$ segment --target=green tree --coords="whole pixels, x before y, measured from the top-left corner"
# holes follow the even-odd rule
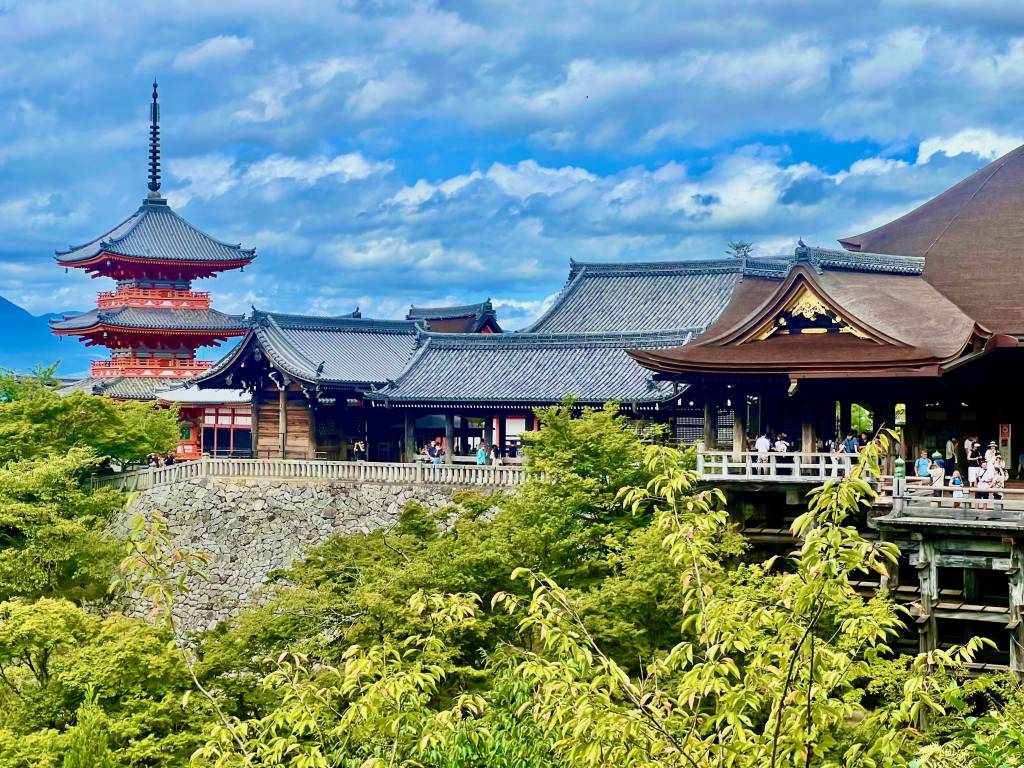
[[[112,514],[123,505],[123,496],[111,490],[89,491],[82,486],[82,479],[100,463],[90,448],[72,448],[65,455],[39,460],[23,460],[0,464],[0,601],[17,596],[31,598],[42,596],[65,597],[72,600],[95,600],[103,597],[117,561],[117,544],[104,533],[104,527]]]
[[[139,401],[118,402],[109,398],[76,392],[61,397],[45,378],[14,378],[9,376],[0,379],[0,464],[9,460],[38,459],[46,456],[63,454],[75,447],[91,447],[97,456],[122,461],[142,460],[150,452],[166,452],[173,449],[177,436],[177,410]]]
[[[742,259],[752,256],[753,252],[754,244],[751,242],[743,240],[735,240],[728,243],[726,253],[729,256],[733,258]]]

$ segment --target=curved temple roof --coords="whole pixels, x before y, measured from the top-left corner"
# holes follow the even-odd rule
[[[56,252],[57,262],[69,266],[85,265],[105,254],[119,255],[133,260],[240,264],[250,262],[255,256],[255,251],[219,241],[198,229],[174,212],[163,198],[148,198],[133,215],[106,233],[87,243]]]
[[[898,219],[865,233],[840,240],[840,244],[848,250],[923,257],[925,261],[924,278],[973,318],[996,333],[1024,335],[1024,313],[1021,309],[1020,284],[1008,278],[1019,274],[1024,256],[1024,149],[1024,145],[1001,157],[939,195]]]
[[[529,405],[557,403],[570,396],[580,403],[599,404],[610,400],[654,404],[673,396],[673,387],[669,383],[652,381],[650,374],[630,359],[623,351],[629,347],[665,348],[684,344],[696,331],[677,330],[658,333],[552,334],[523,333],[494,335],[421,333],[419,351],[404,373],[386,387],[370,394],[370,399],[393,406],[417,403],[504,403]]]
[[[492,332],[501,332],[496,313],[490,299],[476,304],[441,307],[410,307],[405,319],[422,322],[428,330],[440,332],[475,333],[486,329]]]
[[[550,308],[523,332],[537,333],[573,333],[645,331],[669,328],[706,327],[714,321],[727,303],[743,269],[742,261],[731,259],[711,261],[648,262],[607,264],[572,262],[568,280]]]
[[[632,350],[629,355],[649,369],[683,377],[711,374],[726,375],[833,376],[940,375],[942,365],[959,356],[974,342],[990,335],[920,276],[920,260],[908,259],[854,266],[855,262],[832,257],[827,250],[800,247],[793,267],[785,280],[745,278],[716,325],[686,347],[664,351]],[[804,298],[808,319],[828,313],[831,327],[816,326],[802,332],[775,332],[777,318]],[[830,261],[841,268],[828,269],[822,266]]]
[[[414,352],[417,325],[411,321],[388,321],[349,316],[341,317],[316,317],[265,312],[254,310],[245,339],[209,371],[192,380],[206,386],[221,386],[234,365],[258,346],[271,364],[287,375],[310,384],[367,386],[371,384],[381,384],[399,375]]]

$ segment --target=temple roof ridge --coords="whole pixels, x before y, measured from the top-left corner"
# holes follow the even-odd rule
[[[347,314],[332,316],[309,315],[258,310],[254,306],[249,325],[256,326],[272,323],[283,328],[303,330],[314,330],[368,332],[387,332],[414,335],[417,327],[415,321],[378,319],[363,317],[358,310]]]

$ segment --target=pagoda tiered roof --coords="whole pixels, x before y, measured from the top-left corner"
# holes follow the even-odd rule
[[[421,322],[427,330],[436,332],[457,333],[501,332],[496,313],[490,299],[474,304],[440,307],[421,307],[411,306],[405,319]]]
[[[56,253],[56,259],[63,266],[80,267],[97,274],[109,274],[114,268],[114,263],[172,265],[179,268],[194,268],[198,276],[247,265],[255,258],[255,249],[244,249],[238,244],[229,244],[216,239],[195,227],[172,210],[164,198],[146,198],[135,213],[117,226],[92,241]]]
[[[54,332],[78,335],[107,329],[148,331],[157,330],[173,332],[198,332],[206,334],[213,332],[216,336],[231,336],[243,334],[246,328],[244,316],[226,314],[213,309],[175,309],[128,307],[120,307],[109,309],[94,309],[78,315],[62,319],[50,319],[50,327]]]

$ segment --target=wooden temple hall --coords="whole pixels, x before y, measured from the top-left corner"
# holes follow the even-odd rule
[[[716,445],[717,434],[709,422],[702,466],[706,478],[730,490],[733,510],[746,516],[748,529],[760,529],[785,547],[785,508],[801,503],[806,485],[843,472],[844,462],[821,452],[821,439],[850,431],[850,404],[860,404],[872,414],[874,428],[899,426],[908,476],[920,452],[946,454],[946,440],[971,436],[1000,452],[1011,475],[1004,490],[992,495],[969,488],[958,497],[951,488],[894,481],[895,494],[862,523],[901,546],[901,566],[883,581],[911,606],[922,651],[981,635],[999,645],[978,662],[1024,674],[1024,497],[1016,467],[1024,446],[1024,347],[1024,148],[1019,148],[899,219],[864,234],[841,240],[842,252],[799,246],[794,260],[773,275],[769,270],[747,271],[716,320],[699,336],[673,349],[632,349],[629,356],[662,379],[686,388],[689,397],[707,404],[710,423],[724,397],[748,405],[733,414],[734,441]],[[789,433],[802,453],[762,467],[740,439],[763,430]],[[968,483],[966,456],[958,449],[951,459]]]

